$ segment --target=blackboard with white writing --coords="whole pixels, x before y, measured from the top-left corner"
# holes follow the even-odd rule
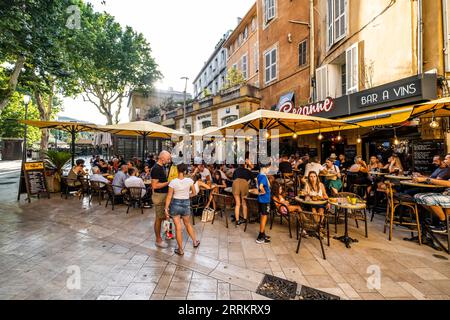
[[[418,141],[413,144],[413,161],[414,171],[424,174],[431,174],[435,168],[433,167],[432,163],[434,155],[441,155],[443,152],[443,142],[425,141]]]
[[[36,195],[39,197],[43,194],[50,197],[46,183],[45,176],[45,170],[43,162],[26,162],[23,166],[25,181],[28,197],[28,201],[30,201],[31,196]]]

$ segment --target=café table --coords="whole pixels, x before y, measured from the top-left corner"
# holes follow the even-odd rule
[[[408,176],[398,175],[400,176],[392,175],[386,175],[385,177],[386,179],[397,180],[403,181],[403,180],[407,181],[405,180],[412,180],[412,176]]]
[[[381,172],[373,171],[368,172],[369,175],[373,175],[384,176],[389,175],[389,173]]]
[[[311,206],[317,205],[315,206],[322,205],[326,205],[328,202],[328,200],[316,200],[308,199],[300,197],[299,198],[298,196],[294,198],[297,202],[308,205],[313,205]]]
[[[447,187],[431,184],[414,182],[410,180],[407,181],[401,181],[400,184],[407,186],[418,188],[427,188],[434,189],[445,188]]]
[[[350,244],[353,243],[357,243],[358,241],[359,240],[349,237],[348,232],[348,210],[362,210],[366,209],[366,204],[365,202],[361,202],[354,204],[348,202],[346,198],[338,198],[336,202],[332,201],[327,201],[332,205],[336,207],[336,209],[342,209],[344,212],[344,219],[345,231],[343,236],[336,236],[333,238],[342,242],[346,245],[347,248],[350,248]]]
[[[259,194],[258,189],[254,188],[252,189],[250,189],[248,193],[253,196],[258,196]]]

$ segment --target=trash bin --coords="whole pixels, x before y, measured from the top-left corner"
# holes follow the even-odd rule
[[[23,139],[19,138],[2,138],[3,147],[2,148],[2,160],[18,160],[22,159],[22,151]]]

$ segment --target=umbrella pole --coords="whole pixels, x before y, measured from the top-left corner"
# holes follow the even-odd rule
[[[72,158],[71,157],[72,164],[72,168],[75,164],[75,131],[73,128],[71,131],[71,148]]]
[[[143,136],[142,151],[142,161],[141,166],[142,164],[142,169],[144,168],[145,156],[145,151],[146,137],[146,133],[144,133]]]

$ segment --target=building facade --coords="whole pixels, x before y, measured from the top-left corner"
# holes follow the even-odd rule
[[[229,70],[233,68],[239,71],[242,75],[245,82],[255,87],[259,87],[259,53],[258,30],[257,7],[256,2],[241,20],[239,18],[239,23],[235,30],[231,34],[224,45],[228,53],[227,68]]]
[[[216,95],[225,83],[227,71],[226,67],[227,59],[227,50],[222,46],[228,38],[231,32],[229,30],[220,40],[215,47],[214,51],[196,77],[193,82],[194,90],[194,98],[201,98],[210,95]]]

